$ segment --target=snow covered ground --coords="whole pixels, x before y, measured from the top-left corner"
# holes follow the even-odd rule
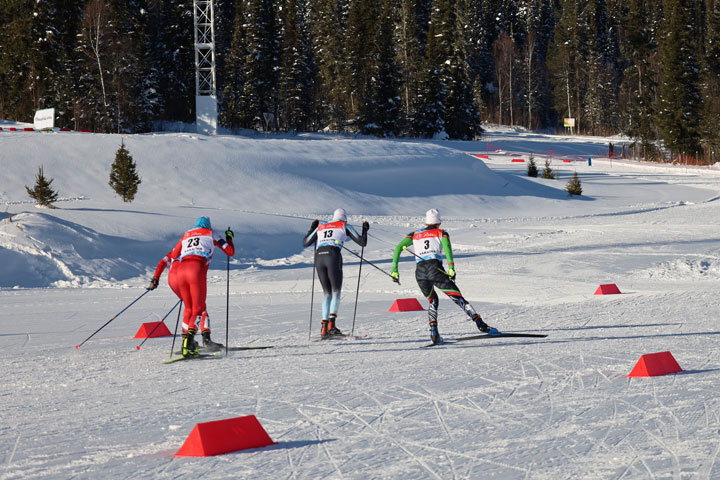
[[[720,368],[717,288],[720,280],[720,178],[716,169],[645,165],[606,158],[608,142],[622,143],[621,139],[547,136],[508,129],[491,129],[481,142],[380,140],[319,135],[284,137],[200,136],[186,133],[126,136],[71,133],[0,132],[0,355],[6,373],[0,394],[4,411],[0,432],[0,479],[59,478],[243,478],[472,479],[645,478],[720,479]],[[365,257],[388,272],[394,244],[421,224],[426,209],[440,208],[455,251],[459,287],[489,324],[508,332],[547,333],[544,339],[511,338],[473,341],[428,348],[426,312],[387,313],[396,298],[420,298],[409,254],[400,263],[401,286],[367,264],[362,267],[355,332],[367,338],[309,343],[312,249],[303,250],[299,242],[313,218],[326,219],[340,205],[348,210],[351,224],[371,223]],[[272,349],[229,353],[229,358],[162,364],[169,357],[172,337],[149,339],[139,351],[134,336],[142,323],[160,320],[177,303],[164,275],[159,289],[148,294],[77,350],[76,346],[141,294],[156,264],[199,215],[209,215],[217,228],[233,227],[239,252],[230,262],[229,337],[231,345],[275,345]],[[196,423],[255,414],[277,445],[208,458],[173,458]],[[136,161],[143,180],[135,202],[126,205],[108,188],[108,173],[122,138]],[[218,251],[209,276],[208,304],[216,340],[225,340],[226,258]],[[670,350],[685,372],[654,378],[626,378],[641,354]],[[41,163],[61,198],[56,209],[36,209],[25,193]],[[351,330],[358,273],[358,260],[345,251],[345,286],[338,327]],[[441,297],[439,329],[446,339],[478,333],[457,307]],[[533,153],[540,169],[551,154],[558,180],[529,179],[515,158],[527,159]],[[584,195],[570,198],[563,189],[574,170],[581,176]],[[622,295],[593,296],[598,284],[617,283]],[[312,335],[318,335],[320,288],[315,281]],[[174,311],[165,322],[174,330]]]

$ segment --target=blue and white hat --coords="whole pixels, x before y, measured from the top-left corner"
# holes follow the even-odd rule
[[[195,226],[195,228],[200,228],[209,229],[213,228],[211,226],[210,218],[206,216],[202,216],[197,219]]]

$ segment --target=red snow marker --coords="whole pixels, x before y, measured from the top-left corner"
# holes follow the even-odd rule
[[[392,305],[389,310],[390,312],[413,311],[420,311],[424,310],[418,300],[414,298],[408,298],[404,299],[397,299]]]
[[[172,334],[167,327],[163,322],[149,322],[147,323],[143,323],[134,338],[151,338],[160,337],[171,336]]]
[[[180,449],[174,456],[179,457],[186,456],[201,457],[212,456],[247,449],[264,447],[275,444],[254,415],[239,417],[196,424]]]
[[[616,284],[603,284],[598,287],[594,294],[596,295],[619,294],[621,293],[619,289]]]
[[[478,154],[473,155],[477,158],[480,158],[489,159],[489,156],[488,155]]]
[[[661,352],[642,355],[631,372],[627,377],[646,377],[659,376],[683,371],[682,369],[669,351]]]
[[[520,163],[524,163],[525,160],[523,159],[515,158],[511,160],[511,162]]]

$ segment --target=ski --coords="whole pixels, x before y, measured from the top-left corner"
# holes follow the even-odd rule
[[[201,354],[189,357],[185,357],[181,356],[162,362],[166,364],[174,363],[179,361],[192,360],[198,360],[214,358],[221,358],[222,354]]]
[[[246,346],[228,347],[227,351],[237,351],[254,350],[274,348],[274,346],[268,345],[264,346]],[[222,348],[210,350],[202,348],[199,348],[199,352],[202,354],[220,354],[225,351],[225,347]],[[175,351],[174,354],[180,355],[183,353],[180,351]]]
[[[327,341],[347,339],[363,339],[368,338],[368,334],[362,335],[357,335],[341,334],[339,335],[332,335],[325,338],[319,337],[312,338],[311,341],[315,342],[322,341]]]
[[[427,348],[432,347],[439,346],[456,343],[456,340],[449,340],[442,339],[440,342],[436,343],[432,343],[420,346],[422,347],[420,348]]]
[[[463,341],[471,340],[512,337],[517,338],[547,338],[547,334],[516,333],[505,333],[499,332],[492,334],[482,334],[443,340],[437,344],[429,343],[431,344],[422,345],[421,348],[426,348],[443,345],[452,344]]]
[[[246,346],[228,347],[227,351],[237,351],[254,350],[267,349],[274,348],[274,346],[270,345],[266,346]],[[219,351],[223,351],[225,349],[224,347]]]
[[[494,334],[482,334],[456,338],[455,341],[457,342],[469,340],[483,339],[500,338],[512,337],[525,338],[543,338],[547,337],[547,334],[518,333],[507,333],[499,332]]]

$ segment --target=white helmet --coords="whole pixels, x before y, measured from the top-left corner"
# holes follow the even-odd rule
[[[345,222],[347,220],[347,216],[346,212],[343,208],[339,208],[334,211],[333,216],[333,221],[341,221]]]
[[[427,225],[431,225],[440,224],[442,221],[438,210],[434,208],[429,210],[426,213],[426,218],[425,222]]]

